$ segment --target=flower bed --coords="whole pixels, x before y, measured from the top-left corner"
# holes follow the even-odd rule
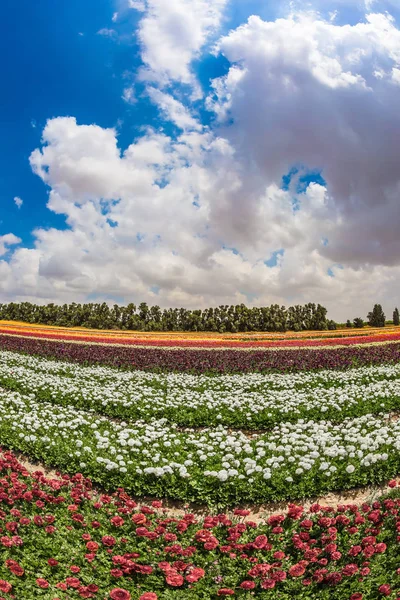
[[[165,348],[61,341],[4,334],[0,334],[0,349],[24,352],[29,354],[84,363],[96,363],[143,370],[153,370],[201,373],[213,372],[218,373],[234,373],[274,371],[285,372],[301,370],[330,369],[342,369],[354,366],[399,362],[400,358],[400,342],[387,342],[350,346],[303,348],[238,349],[202,348]]]
[[[244,501],[258,502],[309,497],[333,490],[350,488],[369,483],[380,483],[400,472],[400,421],[369,415],[335,424],[328,421],[317,422],[300,420],[295,423],[282,423],[268,432],[251,435],[219,426],[202,430],[180,428],[163,420],[156,421],[116,422],[92,412],[79,410],[71,406],[55,406],[49,402],[37,402],[33,394],[26,396],[0,389],[0,438],[4,446],[21,451],[46,463],[71,472],[80,471],[108,489],[122,486],[139,496],[160,496],[227,506]]]
[[[100,414],[115,418],[129,420],[162,418],[179,425],[203,427],[221,425],[239,428],[262,430],[286,421],[294,422],[301,418],[317,421],[327,419],[338,422],[345,418],[400,410],[400,364],[364,367],[347,371],[325,371],[262,375],[257,373],[238,375],[222,375],[214,377],[176,373],[157,374],[140,371],[123,371],[98,365],[89,367],[8,352],[0,352],[0,386],[25,394],[35,393],[36,399],[60,406],[69,406],[85,410],[93,410]]]
[[[0,544],[2,548],[0,567],[0,598],[28,600],[91,598],[102,600],[209,600],[225,597],[248,599],[258,596],[268,600],[297,598],[355,600],[397,599],[400,588],[400,500],[394,496],[369,504],[340,506],[336,509],[313,505],[307,513],[301,506],[291,505],[286,513],[272,516],[258,524],[248,519],[248,511],[238,509],[231,514],[207,515],[201,519],[189,513],[174,517],[162,509],[162,503],[156,500],[149,506],[139,505],[120,488],[114,495],[97,494],[92,488],[92,483],[81,475],[46,478],[39,470],[31,475],[9,452],[0,456]]]
[[[381,331],[371,333],[345,334],[325,336],[318,337],[318,333],[314,331],[314,338],[304,338],[292,336],[287,339],[264,339],[259,337],[249,340],[231,339],[225,336],[217,338],[194,338],[185,337],[185,334],[168,336],[144,336],[131,334],[123,336],[117,333],[87,332],[72,332],[66,328],[55,331],[43,328],[18,327],[2,326],[0,330],[0,335],[3,334],[59,341],[76,341],[84,343],[92,343],[135,346],[145,346],[163,348],[237,348],[274,348],[295,347],[293,348],[328,346],[351,346],[355,344],[367,344],[381,342],[391,342],[400,340],[400,333],[398,329],[385,333]]]

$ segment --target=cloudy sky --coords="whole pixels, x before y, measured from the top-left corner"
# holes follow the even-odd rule
[[[398,0],[73,0],[4,1],[0,70],[3,92],[0,101],[0,301],[68,302],[73,301],[145,302],[167,306],[203,307],[228,303],[259,305],[322,302],[336,320],[366,315],[372,304],[380,300],[389,314],[400,301],[400,12]]]

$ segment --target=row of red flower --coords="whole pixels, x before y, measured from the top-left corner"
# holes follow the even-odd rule
[[[400,332],[365,335],[332,337],[323,339],[298,339],[276,340],[261,340],[241,341],[218,339],[178,339],[127,337],[120,337],[113,335],[104,335],[92,334],[84,335],[71,333],[67,330],[54,333],[50,331],[30,330],[26,328],[16,331],[3,326],[0,330],[0,334],[12,335],[62,341],[73,341],[116,345],[161,347],[172,348],[176,347],[189,348],[262,348],[340,346],[351,346],[357,344],[367,344],[379,342],[400,341]]]
[[[140,347],[136,346],[121,346],[70,342],[0,334],[0,349],[23,352],[56,359],[64,359],[82,363],[95,363],[146,370],[158,370],[201,373],[208,372],[224,373],[262,371],[274,370],[284,372],[299,370],[330,369],[340,369],[356,366],[396,362],[400,360],[400,342],[339,347],[282,349],[203,349]]]
[[[370,600],[378,598],[400,598],[400,499],[394,496],[369,504],[339,506],[335,509],[314,504],[307,513],[301,506],[290,505],[286,513],[274,515],[257,524],[250,519],[248,510],[237,509],[233,514],[210,515],[199,518],[190,513],[172,517],[157,500],[148,505],[139,505],[120,488],[113,494],[100,494],[94,491],[90,482],[81,475],[46,478],[40,471],[29,474],[11,453],[4,453],[0,460],[0,544],[2,548],[0,567],[0,598],[48,598],[54,600],[64,598],[91,598],[121,600],[159,600],[170,598],[174,589],[178,599],[196,600],[229,596],[248,599],[261,592],[264,598],[275,598],[278,591],[285,598],[334,598],[357,600]]]

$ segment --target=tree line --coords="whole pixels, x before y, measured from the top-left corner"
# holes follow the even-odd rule
[[[368,313],[367,318],[367,322],[369,326],[374,327],[385,327],[386,323],[386,317],[382,308],[381,304],[375,304],[373,310]],[[346,323],[346,327],[362,328],[366,325],[363,319],[357,316],[352,323],[349,319]],[[393,313],[393,325],[398,326],[400,325],[400,314],[398,308],[396,307]]]
[[[247,308],[244,304],[194,310],[179,308],[162,309],[158,306],[149,306],[144,301],[137,306],[131,303],[124,307],[116,304],[111,307],[106,303],[70,304],[59,305],[51,304],[41,306],[27,302],[0,304],[0,319],[69,327],[84,327],[100,329],[111,329],[149,331],[191,331],[232,332],[275,332],[336,329],[336,324],[327,318],[327,310],[319,304],[308,303],[302,306],[298,305],[287,308],[283,306],[273,305],[266,307]]]
[[[158,305],[149,306],[144,301],[137,306],[131,303],[126,306],[115,305],[111,307],[106,303],[91,303],[83,304],[75,303],[60,305],[53,304],[39,305],[28,302],[16,303],[12,302],[8,304],[0,304],[0,319],[66,327],[85,327],[90,328],[141,331],[205,331],[225,333],[252,332],[274,332],[318,330],[335,330],[338,324],[327,318],[327,309],[319,304],[296,305],[288,308],[276,304],[268,307],[247,307],[243,304],[237,305],[222,305],[218,307],[193,310],[182,308],[161,309]],[[381,304],[375,304],[373,310],[368,314],[366,322],[360,317],[347,321],[346,327],[362,328],[367,324],[373,327],[384,327],[387,323]],[[393,325],[400,325],[399,309],[393,311]]]

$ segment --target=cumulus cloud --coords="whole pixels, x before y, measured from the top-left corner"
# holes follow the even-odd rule
[[[14,202],[18,209],[20,209],[21,208],[23,204],[23,200],[19,197],[17,196],[15,197],[14,198]]]
[[[142,47],[142,57],[145,67],[142,72],[142,78],[163,85],[173,81],[194,86],[198,95],[199,91],[191,67],[192,61],[199,56],[199,52],[211,36],[218,31],[227,0],[160,0],[148,0],[144,3],[130,0],[133,7],[144,11],[144,15],[139,24],[138,37]]]
[[[74,118],[50,119],[43,132],[42,145],[30,155],[32,169],[50,189],[48,209],[66,217],[67,230],[37,228],[34,249],[16,248],[7,261],[0,261],[0,297],[68,301],[85,300],[90,294],[170,305],[201,306],[241,302],[251,304],[323,302],[337,320],[366,314],[374,301],[382,301],[388,311],[398,302],[400,271],[400,244],[398,240],[400,184],[400,118],[399,113],[400,33],[394,21],[388,14],[371,14],[355,25],[342,25],[315,15],[295,14],[270,22],[255,16],[219,40],[218,50],[231,63],[227,75],[214,81],[207,106],[217,120],[211,127],[203,127],[183,99],[162,88],[162,78],[191,83],[191,61],[204,43],[196,25],[190,24],[200,41],[188,44],[175,71],[164,65],[153,46],[147,65],[159,80],[147,87],[151,100],[180,131],[176,138],[149,128],[124,151],[120,150],[117,130],[78,124]],[[176,12],[169,25],[164,23],[167,8],[148,0],[143,19],[153,19],[154,31],[172,31],[181,18],[182,1],[163,5]],[[311,183],[310,171],[321,172],[323,178]],[[180,44],[165,45],[173,58]],[[282,189],[282,178],[292,172],[291,181]],[[15,242],[8,238],[0,248]]]
[[[185,130],[200,130],[203,128],[200,124],[191,114],[190,110],[177,100],[173,96],[153,87],[149,87],[148,92],[149,96],[153,103],[157,105],[163,114],[166,120],[173,122],[178,128]]]
[[[13,234],[9,233],[4,235],[0,236],[0,256],[2,256],[8,252],[9,250],[8,246],[16,245],[17,244],[21,243],[22,240]]]
[[[399,220],[398,201],[400,189],[400,115],[397,109],[400,97],[396,76],[400,58],[400,32],[390,15],[370,14],[365,21],[354,26],[340,26],[305,15],[268,23],[255,16],[220,41],[219,49],[233,63],[228,75],[214,83],[215,95],[208,102],[222,122],[229,116],[235,125],[226,128],[225,134],[235,149],[242,154],[243,160],[255,164],[267,180],[276,182],[295,165],[321,170],[331,199],[331,219],[337,222],[322,253],[336,262],[344,262],[358,267],[370,264],[398,264],[400,242],[397,235]],[[249,219],[254,213],[251,205]]]

